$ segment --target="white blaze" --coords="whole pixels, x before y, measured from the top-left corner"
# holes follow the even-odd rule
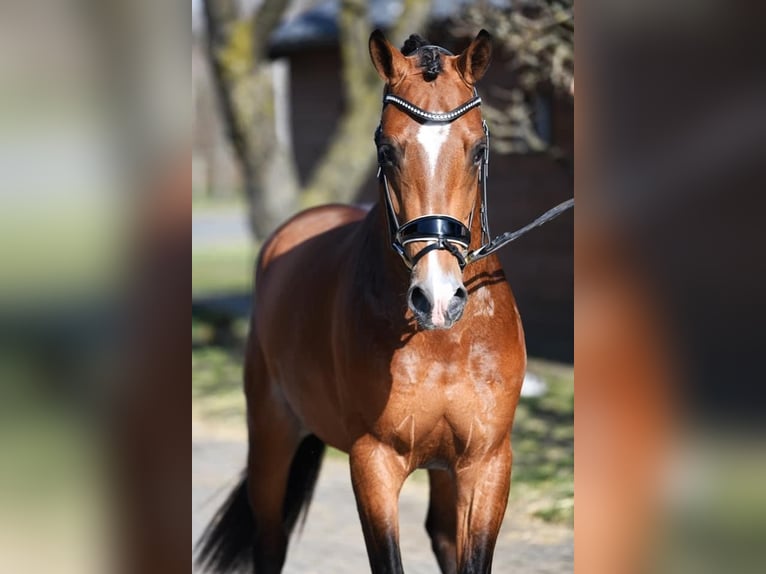
[[[423,282],[422,288],[430,292],[432,298],[433,304],[431,320],[434,325],[439,326],[444,325],[445,319],[444,315],[456,291],[460,286],[460,281],[451,273],[444,270],[441,265],[437,257],[437,251],[431,251],[426,256],[428,263],[427,274]]]
[[[437,328],[445,325],[445,313],[456,291],[461,285],[459,277],[455,277],[453,273],[443,269],[437,256],[438,251],[431,251],[425,256],[428,262],[427,275],[424,279],[422,288],[430,293],[433,304],[431,315],[432,322]],[[420,125],[416,137],[418,142],[422,147],[429,166],[429,177],[433,178],[436,171],[442,147],[449,137],[450,124]]]
[[[450,124],[437,124],[433,125],[421,125],[416,136],[418,142],[423,146],[429,165],[431,178],[435,174],[441,147],[447,139],[449,134]]]

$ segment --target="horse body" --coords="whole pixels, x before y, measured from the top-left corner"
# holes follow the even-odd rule
[[[202,562],[222,573],[246,566],[258,574],[281,573],[290,532],[310,501],[325,443],[348,453],[353,487],[373,573],[402,573],[398,541],[398,495],[404,480],[417,468],[428,468],[431,491],[426,527],[443,574],[490,573],[494,546],[507,503],[511,460],[510,431],[526,365],[523,331],[516,305],[497,258],[492,255],[465,267],[454,244],[470,233],[472,249],[480,246],[484,230],[476,182],[478,162],[471,158],[483,150],[481,115],[474,105],[459,112],[467,118],[440,131],[423,129],[397,109],[386,108],[379,134],[379,159],[388,167],[394,193],[385,175],[381,178],[380,201],[369,211],[347,206],[326,206],[303,212],[282,226],[263,246],[256,271],[256,293],[244,373],[250,446],[246,476],[203,536]],[[407,59],[376,33],[371,38],[371,55],[378,71],[403,98],[419,98],[425,105],[448,109],[462,102],[488,64],[488,35],[482,32],[462,56],[447,58],[425,49],[419,60]],[[392,220],[423,221],[417,233],[392,250]],[[422,67],[427,64],[426,85],[406,70]],[[446,226],[457,232],[432,240],[432,229]],[[396,161],[406,156],[410,179]]]
[[[326,424],[326,412],[338,415],[341,406],[333,362],[331,332],[327,327],[338,322],[334,318],[338,285],[336,279],[344,276],[343,270],[354,247],[354,236],[359,234],[365,212],[361,209],[343,206],[324,206],[301,213],[279,229],[265,245],[256,272],[256,294],[250,344],[256,350],[247,354],[253,358],[252,373],[246,370],[247,395],[257,397],[249,402],[250,411],[258,411],[258,384],[265,387],[261,392],[270,397],[278,397],[302,435],[312,431],[334,447],[343,448],[347,442],[340,428]]]
[[[256,367],[257,374],[247,375],[249,396],[261,398],[254,386],[263,385],[303,434],[314,433],[324,442],[346,452],[365,434],[396,450],[405,459],[408,473],[418,467],[446,467],[445,461],[496,446],[506,433],[495,436],[481,429],[508,429],[525,368],[524,353],[509,352],[524,347],[519,315],[496,258],[489,258],[486,264],[470,268],[466,283],[476,285],[461,321],[449,330],[417,331],[402,302],[407,278],[398,259],[386,243],[379,208],[369,212],[345,206],[325,206],[304,212],[286,224],[264,246],[256,277],[258,287],[253,319],[255,344],[260,350],[248,356],[261,358],[264,364]]]

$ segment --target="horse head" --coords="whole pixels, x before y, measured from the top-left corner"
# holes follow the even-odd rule
[[[471,243],[471,228],[481,205],[480,185],[486,174],[487,131],[481,115],[475,85],[485,73],[491,59],[491,37],[483,29],[461,54],[455,55],[416,36],[411,36],[401,51],[390,44],[379,30],[370,36],[369,48],[372,61],[378,73],[386,83],[382,116],[376,136],[380,174],[393,245],[411,272],[407,297],[408,305],[421,327],[427,329],[449,329],[461,318],[469,295],[463,283],[465,256]]]

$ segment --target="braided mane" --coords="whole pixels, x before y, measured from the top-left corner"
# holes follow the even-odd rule
[[[423,69],[423,76],[426,81],[433,81],[443,70],[441,60],[441,54],[439,48],[433,46],[424,38],[416,34],[412,34],[405,42],[401,49],[402,55],[409,56],[417,53],[419,57],[418,66]]]

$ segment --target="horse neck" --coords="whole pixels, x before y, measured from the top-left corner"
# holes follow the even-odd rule
[[[481,247],[483,237],[482,236],[481,213],[483,205],[483,199],[481,183],[479,183],[477,187],[477,198],[475,202],[474,209],[471,218],[470,233],[471,231],[471,239],[470,250],[474,250]]]
[[[368,217],[368,247],[371,258],[377,262],[377,268],[381,274],[380,278],[392,285],[404,284],[408,282],[408,273],[400,257],[392,248],[390,232],[384,195],[386,191],[381,183],[378,192],[378,200],[372,209]]]
[[[481,183],[479,183],[477,189],[477,198],[472,215],[472,219],[470,227],[471,237],[470,251],[476,250],[482,246],[482,242],[484,238],[482,234],[482,225],[481,214],[484,198]],[[495,255],[490,255],[471,264],[465,268],[464,279],[468,277],[482,273],[494,273],[501,269],[499,261]]]

